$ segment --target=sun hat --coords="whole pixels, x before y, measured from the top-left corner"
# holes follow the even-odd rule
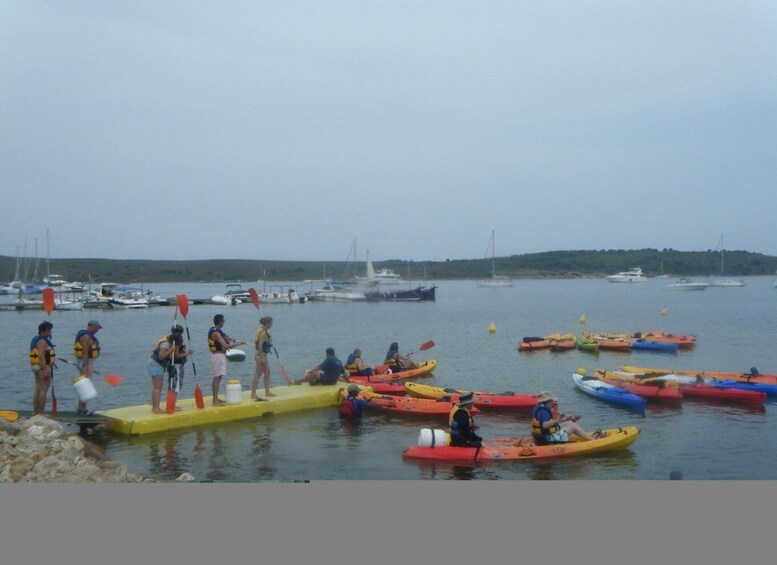
[[[359,392],[360,392],[360,390],[359,386],[353,383],[352,383],[348,385],[347,390],[350,393],[355,394]]]
[[[459,397],[459,401],[455,404],[458,406],[463,406],[468,404],[472,404],[475,401],[473,392],[469,392],[469,393],[464,394]]]
[[[551,392],[547,391],[542,391],[539,395],[538,400],[539,402],[556,401],[557,401],[557,399]]]

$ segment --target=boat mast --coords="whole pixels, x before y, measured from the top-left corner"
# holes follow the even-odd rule
[[[491,240],[492,254],[492,277],[494,278],[496,277],[495,272],[495,233],[493,229],[492,232]]]

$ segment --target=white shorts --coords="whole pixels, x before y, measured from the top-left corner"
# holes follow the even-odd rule
[[[227,372],[227,359],[225,353],[213,353],[211,356],[211,365],[213,372],[214,377],[222,376],[226,376]]]

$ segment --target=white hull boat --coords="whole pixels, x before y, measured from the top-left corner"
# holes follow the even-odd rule
[[[483,279],[478,281],[478,286],[483,287],[509,287],[513,286],[513,281],[509,276],[503,275],[497,275],[495,271],[495,259],[494,236],[494,232],[493,230],[489,244],[492,252],[492,275],[490,279]]]
[[[647,277],[645,277],[640,267],[636,267],[627,271],[621,272],[605,277],[608,282],[615,283],[639,283],[647,281]]]
[[[677,280],[677,282],[667,285],[667,288],[671,290],[694,291],[704,290],[710,286],[710,284],[705,282],[696,282],[688,278],[684,277]]]

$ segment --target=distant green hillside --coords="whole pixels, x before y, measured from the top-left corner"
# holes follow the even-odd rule
[[[235,281],[299,281],[311,279],[346,278],[364,274],[364,263],[242,260],[221,260],[217,259],[189,261],[83,259],[50,259],[49,272],[63,275],[66,279],[83,282],[96,281],[124,282]],[[642,249],[638,250],[600,250],[556,251],[496,258],[496,274],[522,278],[576,278],[599,277],[638,266],[650,277],[663,273],[681,276],[706,276],[720,274],[721,257],[719,251],[683,252],[673,250]],[[447,280],[484,278],[491,275],[491,259],[420,261],[387,260],[373,263],[376,269],[386,268],[394,270],[407,280]],[[744,251],[725,251],[725,273],[732,276],[771,275],[777,271],[777,257]],[[17,261],[15,257],[0,256],[0,281],[9,281],[14,277]],[[20,277],[27,271],[27,279],[32,281],[35,268],[34,260],[28,259],[20,268]],[[39,259],[37,267],[38,279],[45,275],[45,261]]]

